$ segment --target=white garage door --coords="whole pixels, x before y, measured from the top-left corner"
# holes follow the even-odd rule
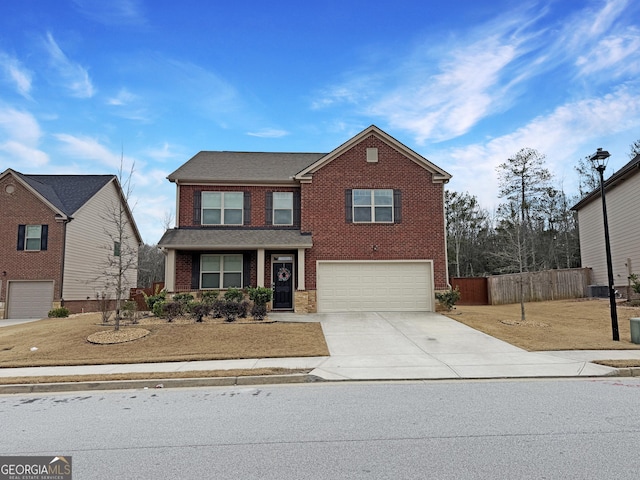
[[[31,318],[46,318],[52,307],[54,287],[53,281],[16,281],[8,283],[8,318],[12,319]]]
[[[319,312],[374,311],[433,311],[433,285],[432,262],[425,261],[319,261],[317,265],[317,299]]]

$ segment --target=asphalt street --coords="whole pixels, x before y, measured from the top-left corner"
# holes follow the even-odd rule
[[[637,479],[640,464],[637,447],[640,443],[640,417],[637,413],[640,379],[593,379],[545,380],[334,383],[253,387],[217,387],[193,389],[108,391],[0,396],[0,451],[5,455],[61,455],[73,457],[74,478],[85,479],[294,479],[502,479],[506,478],[583,479]]]

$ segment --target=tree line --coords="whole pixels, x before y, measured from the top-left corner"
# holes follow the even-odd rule
[[[546,166],[545,155],[532,148],[523,148],[497,167],[500,202],[495,210],[490,211],[482,207],[475,196],[449,190],[445,191],[445,204],[447,224],[449,275],[459,277],[470,277],[580,267],[580,260],[577,215],[571,208],[584,196],[599,187],[598,177],[586,158],[580,159],[574,167],[578,178],[578,193],[568,194]],[[640,139],[631,145],[629,157],[633,158],[640,153]]]

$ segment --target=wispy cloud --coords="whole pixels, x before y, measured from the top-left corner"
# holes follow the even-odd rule
[[[131,167],[135,162],[133,159],[127,156],[122,157],[122,152],[114,152],[102,144],[95,138],[84,136],[76,136],[62,133],[52,135],[62,144],[62,151],[71,158],[97,162],[108,167],[113,171],[120,169],[121,159],[123,160],[123,171],[130,171]]]
[[[80,98],[90,98],[96,93],[87,70],[79,64],[70,60],[58,45],[52,34],[48,32],[44,43],[51,60],[51,63],[58,76],[60,81],[72,96]]]
[[[280,138],[285,136],[289,134],[289,132],[285,130],[269,128],[265,128],[258,131],[252,132],[247,132],[247,135],[262,138]]]
[[[26,98],[30,98],[30,93],[32,85],[32,72],[25,68],[17,58],[10,56],[4,52],[0,52],[0,67],[4,73],[4,76],[7,81],[13,84],[19,94]]]
[[[101,0],[72,0],[78,11],[93,21],[106,25],[134,25],[138,26],[146,23],[146,21],[140,0],[111,0],[107,1]]]
[[[138,97],[129,91],[125,88],[121,88],[115,96],[107,99],[107,104],[114,106],[125,106],[136,100]]]
[[[11,167],[15,168],[21,165],[27,165],[29,168],[34,167],[39,167],[47,164],[49,160],[48,154],[39,149],[39,145],[42,135],[40,127],[36,119],[29,113],[20,111],[10,108],[0,108],[0,164],[7,168]]]

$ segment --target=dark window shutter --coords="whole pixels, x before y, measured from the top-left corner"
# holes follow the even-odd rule
[[[19,225],[18,229],[17,250],[24,250],[26,225]]]
[[[265,225],[273,225],[273,192],[266,192],[265,197]]]
[[[394,223],[401,223],[402,219],[402,212],[401,191],[397,189],[393,191],[394,214]]]
[[[347,223],[351,223],[353,219],[352,216],[352,190],[350,189],[346,189],[345,192],[345,218]]]
[[[243,255],[243,288],[246,288],[250,286],[251,261],[251,256],[247,254]]]
[[[48,225],[41,225],[41,250],[47,250],[48,240]]]
[[[200,254],[195,252],[192,256],[192,265],[191,288],[194,290],[198,290],[200,287]]]
[[[201,225],[201,190],[195,190],[193,193],[193,225]]]
[[[294,191],[293,196],[293,222],[294,226],[301,226],[301,191]]]
[[[244,192],[244,225],[251,225],[251,193],[249,192]]]

